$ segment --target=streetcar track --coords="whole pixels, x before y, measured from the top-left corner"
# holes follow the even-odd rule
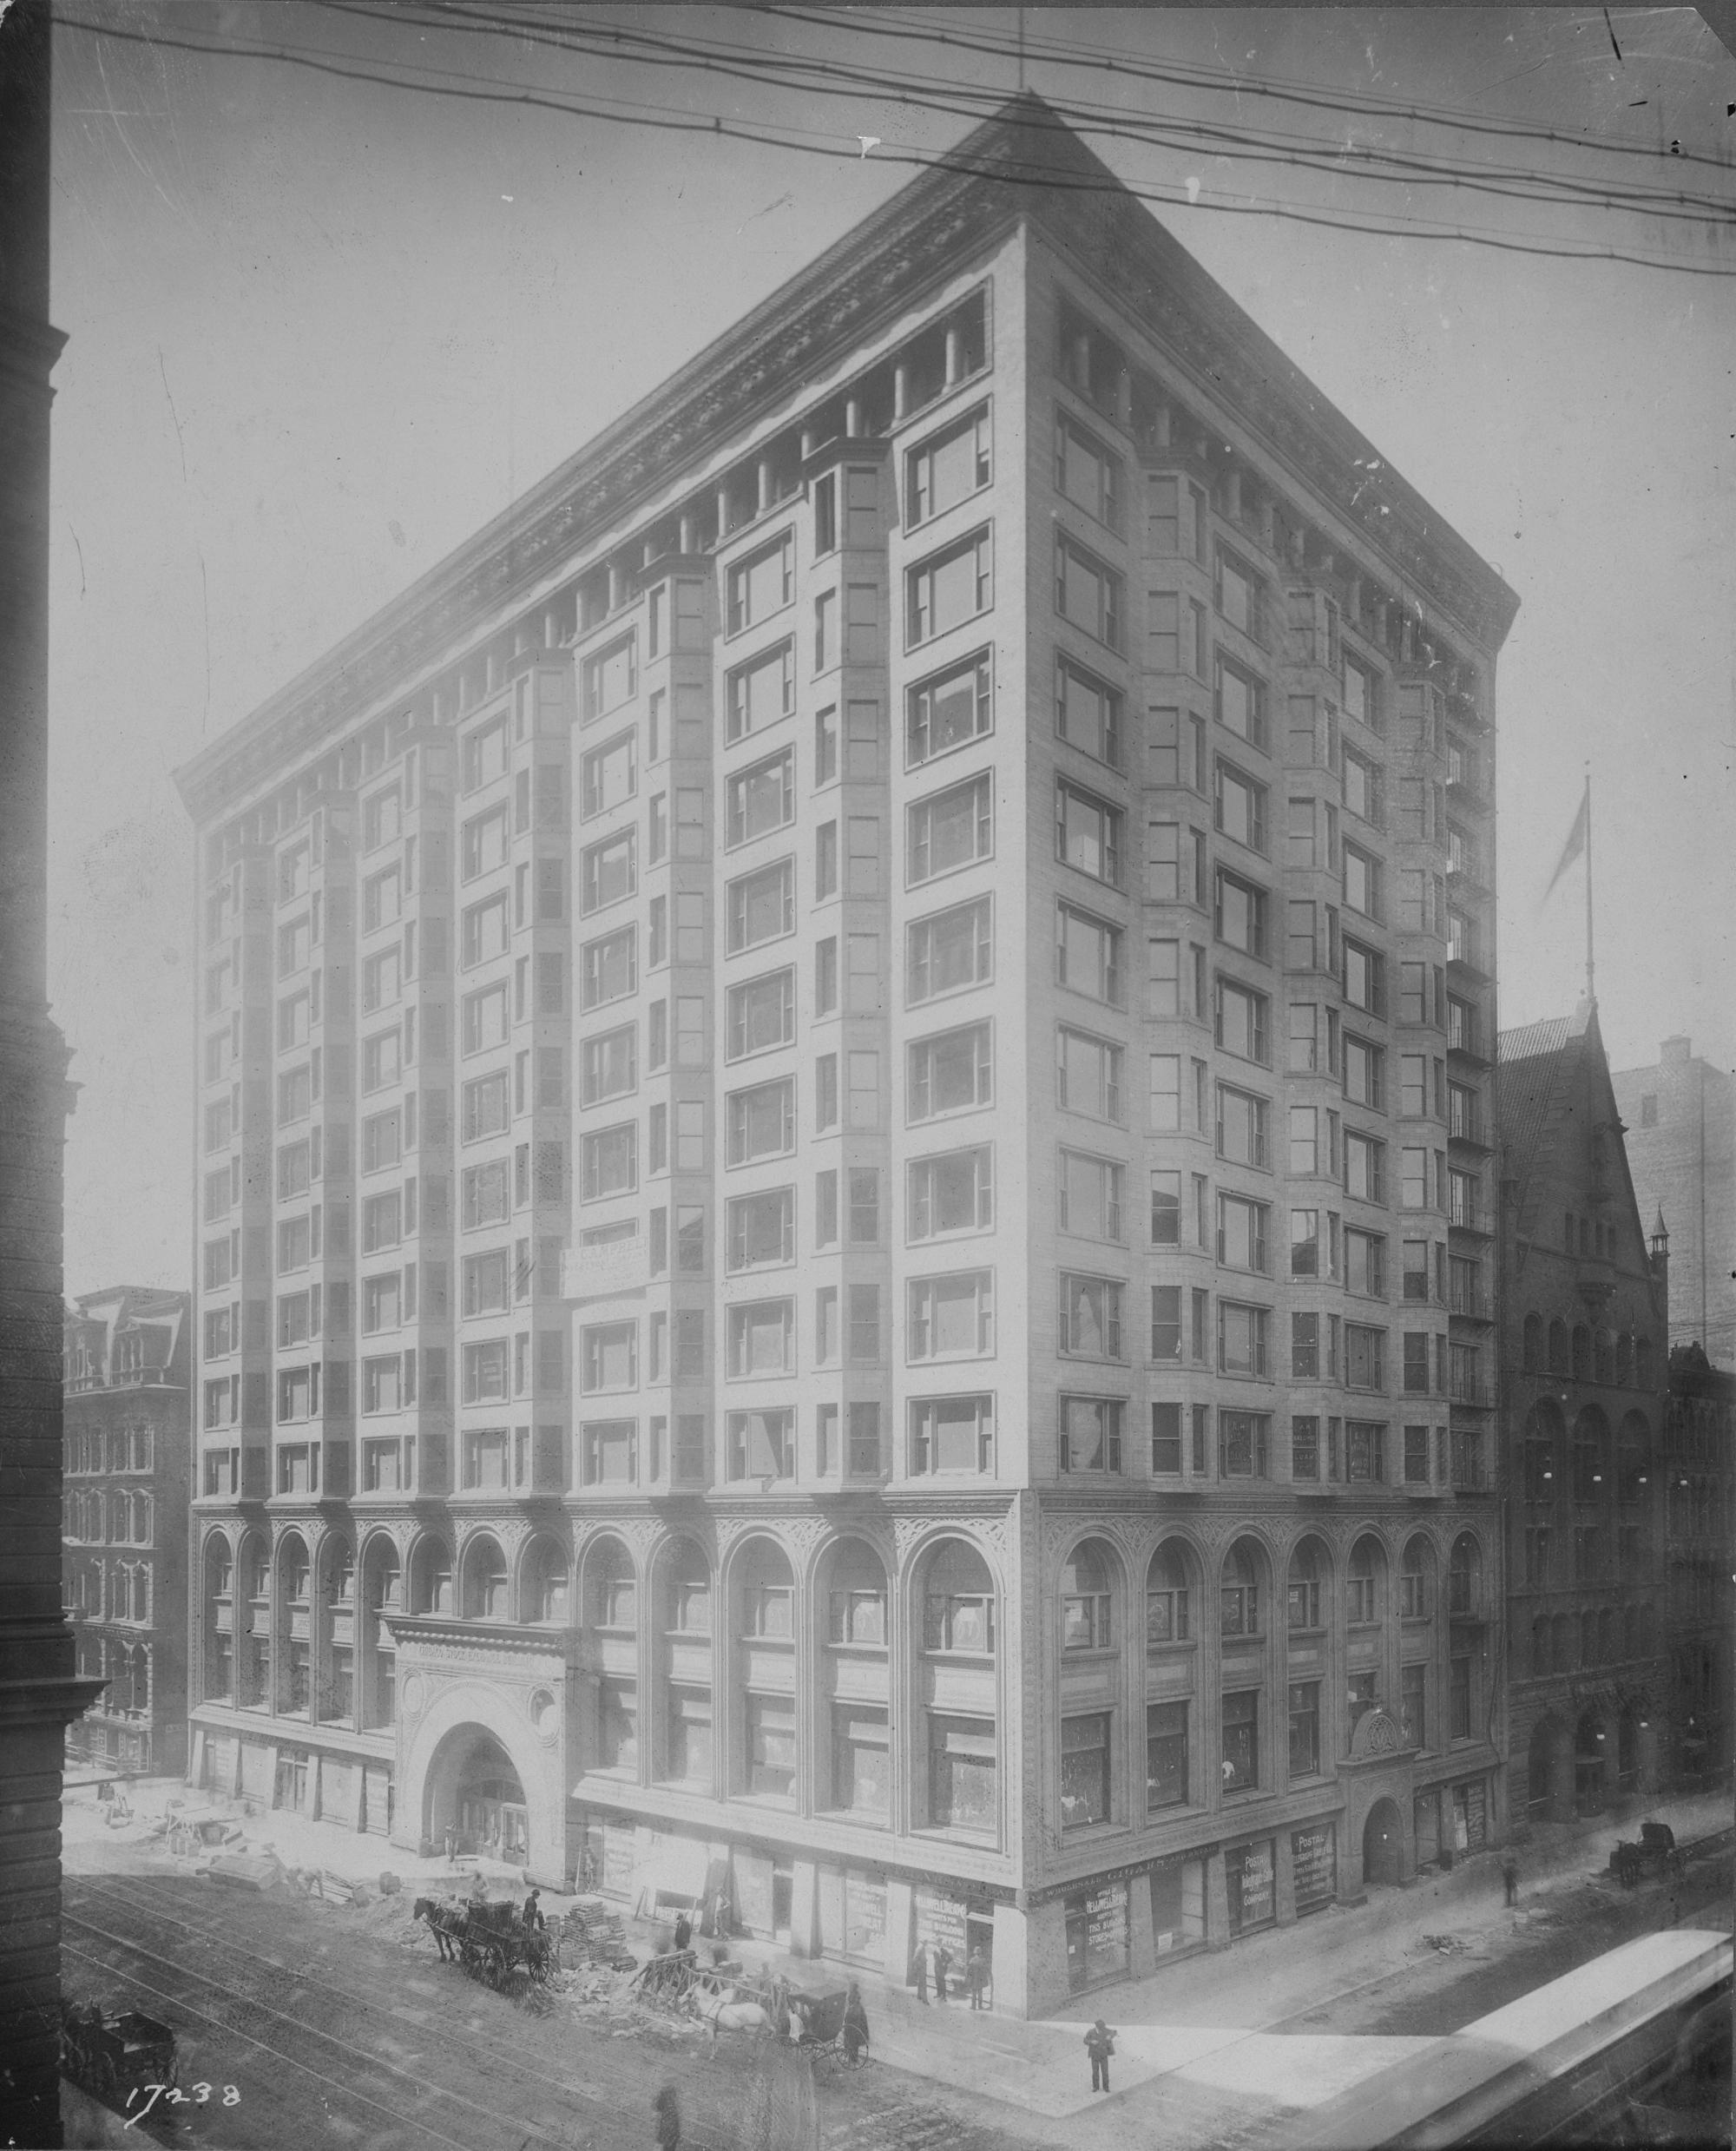
[[[430,2095],[459,2104],[499,2128],[503,2117],[459,2092],[431,2083],[387,2060],[349,2045],[336,2035],[199,1971],[177,1964],[140,1943],[114,1934],[75,1914],[65,1913],[62,1923],[201,1984],[249,2010],[256,2011],[349,2056],[364,2066],[400,2079],[425,2096]],[[396,2113],[342,2080],[329,2075],[236,2024],[233,2024],[190,2002],[63,1940],[62,1948],[78,1959],[211,2024],[217,2031],[233,2034],[355,2102],[386,2116],[395,2126],[416,2128],[460,2151],[475,2151],[474,2141],[454,2138],[421,2119]],[[552,2151],[569,2151],[569,2147],[515,2119],[506,2124],[508,2133],[522,2133],[522,2144],[544,2144]]]
[[[575,2096],[573,2085],[526,2065],[532,2060],[546,2062],[546,2056],[539,2043],[525,2037],[510,2018],[503,2021],[504,2036],[489,2042],[454,2027],[432,2010],[415,2012],[372,1995],[359,1995],[327,1979],[322,1964],[317,1973],[319,1992],[434,2039],[443,2045],[465,2048],[495,2067],[510,2059],[516,2082],[530,2082],[569,2101]],[[155,1891],[142,1903],[116,1889],[106,1878],[99,1890],[134,1911],[151,1911],[174,1921],[199,1940],[242,1957],[249,1963],[294,1977],[308,1977],[306,1971],[201,1922],[186,1917],[178,1906],[172,1911],[158,1904]],[[128,1881],[154,1878],[128,1877]]]

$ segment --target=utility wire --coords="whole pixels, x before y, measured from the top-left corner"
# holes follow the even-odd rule
[[[1204,67],[1197,63],[1162,65],[1076,41],[1027,38],[1027,55],[1055,64],[1135,81],[1149,81],[1241,96],[1260,96],[1338,114],[1350,112],[1606,155],[1657,160],[1662,152],[1651,147],[1509,122],[1453,108],[1388,103],[1349,90],[1325,91],[1298,82]],[[923,43],[1011,60],[1017,55],[1015,44],[983,34],[899,23],[890,10],[852,9],[817,14],[797,8],[772,5],[756,11],[812,27],[898,41]],[[1700,152],[1672,152],[1672,160],[1729,172],[1726,160]]]
[[[1299,135],[1258,135],[1246,128],[1172,117],[1160,123],[1117,109],[1050,101],[1053,119],[1034,115],[1025,123],[1036,130],[1088,132],[1193,155],[1197,143],[1220,160],[1291,165],[1329,176],[1412,187],[1443,186],[1552,206],[1586,205],[1672,221],[1736,220],[1736,201],[1689,194],[1684,189],[1640,188],[1472,161],[1455,164],[1404,152]],[[505,14],[462,0],[424,0],[422,11],[359,0],[319,0],[330,11],[362,19],[499,38],[633,64],[705,72],[829,96],[885,102],[890,95],[916,107],[968,118],[988,116],[1005,105],[1005,91],[860,69],[825,59],[751,53],[744,47],[672,39],[652,32]]]
[[[61,14],[56,25],[111,41],[213,56],[299,66],[329,76],[457,101],[547,110],[560,115],[728,139],[854,164],[862,153],[830,137],[777,140],[765,128],[653,105],[589,102],[515,86],[482,89],[467,76],[463,88],[450,81],[418,81],[375,67],[345,62],[325,52],[203,41],[133,31]],[[954,154],[887,149],[883,143],[878,163],[957,173],[985,181],[1061,193],[1090,193],[1157,202],[1173,210],[1193,206],[1220,214],[1271,217],[1331,230],[1387,237],[1453,241],[1541,258],[1617,263],[1700,276],[1729,278],[1736,268],[1656,258],[1612,247],[1551,246],[1465,226],[1439,227],[1398,216],[1380,223],[1246,198],[1238,201],[1134,187],[1117,181],[1062,176],[1049,164],[990,165]],[[784,126],[779,131],[787,136],[815,133]]]

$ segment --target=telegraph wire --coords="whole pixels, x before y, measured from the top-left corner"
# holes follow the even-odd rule
[[[1192,63],[1160,63],[1130,57],[1107,47],[1049,39],[1027,39],[1028,57],[1116,77],[1212,91],[1220,95],[1261,96],[1330,112],[1398,120],[1605,155],[1656,160],[1663,152],[1645,145],[1570,134],[1447,107],[1391,104],[1350,90],[1327,91],[1292,81],[1243,75]],[[985,34],[923,28],[890,19],[891,10],[852,9],[819,14],[794,7],[770,5],[755,10],[758,13],[825,29],[898,41],[924,43],[1012,60],[1016,48]],[[1726,160],[1703,153],[1681,151],[1672,160],[1729,172]]]
[[[1171,115],[1159,122],[1124,110],[1049,98],[1055,121],[1030,120],[1032,128],[1088,132],[1179,152],[1203,146],[1210,155],[1233,161],[1295,165],[1329,176],[1410,187],[1447,186],[1554,207],[1580,204],[1675,221],[1704,221],[1700,212],[1736,220],[1736,202],[1674,188],[1643,188],[1476,161],[1452,163],[1408,152],[1296,135],[1267,134]],[[318,0],[332,12],[361,19],[500,38],[633,64],[706,72],[825,95],[898,101],[968,119],[987,117],[1006,103],[1005,90],[859,69],[819,56],[752,54],[746,48],[675,40],[648,31],[507,14],[464,0],[423,0],[420,14],[385,0]]]
[[[556,97],[521,86],[479,89],[467,76],[463,88],[450,81],[418,81],[380,67],[348,63],[328,53],[209,42],[129,30],[61,13],[56,25],[110,41],[222,58],[259,61],[300,67],[332,77],[456,101],[546,110],[558,115],[726,139],[850,163],[859,161],[861,151],[818,130],[779,128],[786,138],[806,134],[811,139],[779,139],[765,127],[618,99],[610,103],[587,103],[570,95]],[[1382,237],[1462,243],[1531,257],[1622,264],[1689,275],[1729,279],[1736,268],[1658,258],[1613,247],[1554,246],[1461,225],[1439,227],[1396,214],[1382,224],[1247,198],[1239,202],[1189,194],[1180,187],[1161,192],[1112,180],[1064,179],[1043,164],[1000,169],[950,154],[893,150],[882,144],[874,159],[878,163],[950,172],[992,182],[1133,198],[1174,210],[1197,207],[1218,214],[1269,217],[1330,230]]]

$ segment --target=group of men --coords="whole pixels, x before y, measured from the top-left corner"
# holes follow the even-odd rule
[[[931,1983],[936,2001],[944,2004],[949,1998],[947,1980],[955,1958],[943,1943],[936,1941],[920,1944],[911,1963],[910,1979],[915,1989],[917,2001],[926,2005]],[[979,1946],[971,1949],[965,1960],[964,1982],[973,2010],[984,2008],[983,1993],[990,1982],[990,1962],[986,1952]]]

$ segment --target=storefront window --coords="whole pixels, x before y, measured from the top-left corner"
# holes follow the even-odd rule
[[[1276,1917],[1273,1840],[1265,1840],[1248,1845],[1233,1848],[1225,1854],[1228,1924],[1230,1934],[1235,1937],[1253,1927],[1271,1923]]]
[[[1094,1891],[1076,1893],[1064,1899],[1069,1990],[1075,1992],[1102,1981],[1127,1977],[1129,1962],[1128,1887],[1122,1882]]]

